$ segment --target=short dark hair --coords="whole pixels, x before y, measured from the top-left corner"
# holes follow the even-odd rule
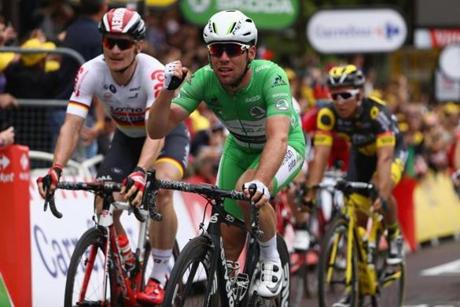
[[[79,10],[80,14],[87,15],[93,15],[99,13],[102,9],[104,5],[105,0],[80,0]]]

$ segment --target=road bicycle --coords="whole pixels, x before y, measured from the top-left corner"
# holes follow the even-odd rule
[[[386,234],[382,211],[371,209],[371,202],[379,196],[377,190],[372,184],[366,183],[341,180],[333,184],[320,184],[315,187],[320,189],[333,188],[342,192],[345,198],[345,202],[340,214],[335,217],[328,228],[322,242],[318,274],[318,286],[319,306],[401,306],[403,299],[405,275],[405,266],[404,261],[397,265],[387,265],[386,260],[388,253],[387,248],[383,248],[381,242],[385,242]],[[358,225],[358,214],[367,219],[367,228]],[[345,299],[346,304],[338,304]]]
[[[340,211],[343,206],[343,195],[338,189],[331,188],[318,189],[316,206],[310,209],[309,212],[305,230],[308,231],[310,240],[309,245],[302,248],[293,248],[290,252],[290,261],[291,265],[290,274],[290,306],[302,306],[304,299],[313,298],[317,297],[318,287],[318,265],[321,239],[324,235],[328,224]],[[282,194],[278,194],[275,202],[275,206],[277,214],[278,231],[283,237],[288,234],[287,229],[290,228],[294,230],[295,221],[290,208],[287,204],[287,198]],[[297,183],[292,187],[294,195],[293,199],[297,208],[302,209],[306,187],[305,183]],[[326,172],[323,178],[322,182],[331,186],[339,180],[341,180],[344,174],[339,170],[333,169]]]
[[[107,181],[83,182],[59,182],[57,189],[80,190],[92,192],[103,198],[103,207],[100,216],[94,215],[95,226],[87,230],[79,239],[73,252],[67,274],[64,299],[64,306],[140,306],[136,301],[136,294],[143,291],[148,279],[146,273],[153,264],[151,257],[151,248],[148,237],[148,230],[150,218],[157,221],[161,220],[161,215],[157,212],[154,200],[155,196],[150,187],[148,178],[141,208],[137,208],[126,203],[113,201],[113,192],[121,191],[121,184]],[[115,209],[128,211],[133,213],[140,223],[137,247],[134,253],[136,261],[134,267],[127,267],[124,262],[117,239],[117,235],[112,216]],[[61,219],[63,215],[57,210],[52,193],[45,198],[45,211],[49,204],[52,214]],[[177,258],[179,251],[176,241],[173,251],[173,259]]]
[[[258,209],[251,205],[251,226],[248,230],[245,223],[225,211],[223,204],[224,198],[230,198],[236,200],[247,200],[242,192],[231,190],[223,190],[214,185],[202,184],[193,184],[176,181],[153,180],[153,190],[162,189],[169,189],[199,194],[208,200],[205,210],[211,206],[211,215],[207,225],[205,227],[205,216],[200,224],[201,234],[187,243],[176,261],[167,284],[165,298],[163,306],[282,306],[289,306],[289,256],[285,242],[281,237],[277,235],[277,246],[281,259],[283,272],[282,289],[279,296],[269,300],[262,298],[253,290],[253,286],[260,276],[259,259],[259,247],[257,239],[262,235],[258,221]],[[240,272],[240,263],[226,260],[220,228],[221,223],[238,227],[248,232],[245,261]]]

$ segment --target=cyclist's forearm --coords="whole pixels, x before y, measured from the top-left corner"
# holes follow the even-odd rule
[[[312,186],[317,184],[321,182],[324,173],[326,169],[331,149],[331,146],[319,145],[320,146],[315,146],[314,151],[314,158],[311,164],[308,172],[307,181],[307,186]]]
[[[264,147],[263,151],[261,155],[260,163],[255,175],[255,179],[257,179],[264,183],[268,187],[269,187],[277,171],[280,167],[287,150],[287,136],[283,138],[273,138],[267,141]]]
[[[146,170],[150,169],[161,151],[164,144],[164,138],[158,139],[152,139],[146,136],[146,140],[143,146],[142,150],[137,166],[139,166]]]
[[[64,167],[72,155],[76,147],[79,140],[80,132],[85,120],[74,115],[67,115],[66,119],[60,131],[57,142],[54,154],[54,158],[53,163],[63,165]]]
[[[393,149],[380,149],[378,153],[377,166],[378,183],[379,195],[386,200],[390,197],[392,189],[391,169],[393,153]]]
[[[163,89],[150,108],[148,117],[147,126],[148,135],[154,139],[158,139],[164,137],[172,128],[170,122],[171,110],[171,100],[175,97],[174,91]]]

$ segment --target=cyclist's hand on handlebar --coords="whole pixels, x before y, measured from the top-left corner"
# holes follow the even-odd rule
[[[264,205],[269,201],[270,197],[270,193],[269,189],[265,186],[265,184],[258,180],[253,180],[251,181],[243,184],[243,191],[246,197],[251,199],[254,203],[257,208],[259,208]],[[256,189],[255,193],[251,196],[249,189],[252,184],[254,184],[256,188]]]
[[[313,210],[316,205],[316,189],[314,188],[309,188],[307,186],[303,196],[301,205],[300,210],[303,212],[309,212],[313,211]]]
[[[164,83],[164,87],[169,90],[176,90],[182,83],[187,75],[188,71],[187,67],[183,67],[181,61],[175,61],[165,65],[165,70],[164,74],[165,78]]]
[[[55,163],[48,171],[47,175],[38,178],[37,181],[39,193],[44,199],[47,195],[54,193],[54,192],[57,187],[60,178],[62,173],[63,166],[59,164]]]
[[[122,188],[120,192],[132,205],[137,206],[141,204],[145,187],[146,181],[146,174],[144,169],[140,167],[136,167],[130,175],[123,180],[122,184]]]
[[[384,211],[387,209],[388,205],[388,201],[381,197],[377,197],[373,203],[372,207],[372,211]]]

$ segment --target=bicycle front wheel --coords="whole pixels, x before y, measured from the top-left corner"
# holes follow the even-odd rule
[[[211,243],[208,237],[200,236],[189,241],[179,255],[171,273],[170,278],[167,283],[166,288],[165,298],[163,306],[218,306],[218,298],[217,287],[214,287],[215,272],[211,271],[210,265],[211,261]],[[205,296],[209,292],[211,297]]]
[[[104,272],[104,264],[107,260],[104,252],[104,248],[107,239],[104,228],[91,228],[85,232],[79,240],[72,255],[66,279],[64,307],[77,306],[108,306],[114,303],[121,303],[120,298],[116,298],[110,289],[110,276]],[[104,281],[106,286],[104,288]]]
[[[348,239],[348,221],[344,218],[338,215],[333,221],[329,227],[323,239],[318,270],[318,294],[320,307],[327,307],[331,306],[335,303],[342,302],[348,306],[357,306],[358,300],[358,277],[357,250],[352,238]],[[349,248],[351,248],[351,263],[348,263],[347,258]],[[350,279],[347,284],[347,273]],[[353,245],[349,247],[351,241]]]

